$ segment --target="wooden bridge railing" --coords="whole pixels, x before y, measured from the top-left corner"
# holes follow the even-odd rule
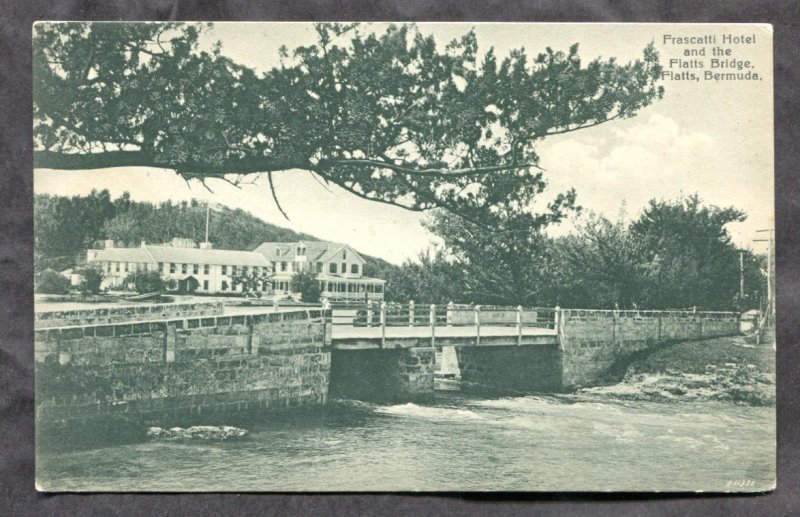
[[[359,327],[433,327],[456,326],[534,327],[556,329],[557,308],[488,306],[455,304],[417,304],[413,301],[406,304],[381,302],[376,302],[353,304],[332,304],[332,325]]]

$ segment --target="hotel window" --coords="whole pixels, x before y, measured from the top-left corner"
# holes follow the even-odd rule
[[[345,274],[347,271],[347,267],[346,263],[343,262],[341,265],[341,270],[342,274]]]
[[[329,272],[333,274],[336,274],[337,272],[337,264],[335,263],[330,263],[329,268]]]
[[[209,290],[209,282],[208,280],[204,280],[203,285],[203,289],[207,291]]]
[[[234,265],[232,266],[231,267],[232,275],[236,275],[238,271],[238,267]]]
[[[127,272],[129,271],[129,264],[130,263],[126,262],[124,264],[124,271]]]
[[[351,273],[356,274],[359,272],[359,266],[356,264],[352,264],[351,267]]]
[[[181,264],[181,272],[182,274],[186,274],[188,270],[188,264]]]
[[[343,250],[342,257],[343,260],[346,260],[347,256],[347,254],[346,250]]]
[[[193,267],[193,274],[199,274],[199,264],[194,264]]]
[[[162,271],[166,272],[163,262],[159,262],[157,271]]]
[[[204,266],[204,273],[205,275],[209,275],[210,273],[210,265],[206,264]]]
[[[243,266],[242,269],[242,273],[245,275],[247,275],[249,271],[249,270],[248,266]]]
[[[272,271],[277,271],[277,263],[273,261],[271,264],[272,264]]]
[[[228,285],[227,281],[222,281],[221,288],[222,291],[226,291],[228,289]]]
[[[176,264],[174,263],[170,263],[170,267],[169,272],[174,274],[176,271]]]
[[[110,261],[108,262],[106,262],[106,269],[108,273],[110,273],[112,269],[112,266]]]
[[[302,246],[298,246],[297,249],[297,255],[300,256],[305,256],[305,254],[306,248]]]
[[[283,272],[287,271],[287,262],[283,261],[282,263],[281,261],[281,271]]]
[[[117,262],[115,264],[115,270],[116,272],[120,272],[120,264],[121,263]]]
[[[223,265],[221,266],[222,270],[221,272],[222,274],[223,275],[227,275],[227,265]]]
[[[317,262],[316,265],[316,272],[318,273],[322,273],[323,269],[323,263],[321,262]]]

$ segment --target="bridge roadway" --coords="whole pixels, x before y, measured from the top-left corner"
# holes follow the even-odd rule
[[[386,326],[385,330],[379,325],[370,327],[335,324],[332,327],[331,337],[334,348],[342,349],[387,347],[391,348],[432,345],[436,346],[465,345],[497,346],[518,345],[552,345],[557,343],[557,332],[553,329],[530,326],[502,326],[498,325],[476,326],[394,326]]]

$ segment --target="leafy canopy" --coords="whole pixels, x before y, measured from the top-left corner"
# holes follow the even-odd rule
[[[309,270],[302,270],[295,273],[292,278],[291,283],[293,292],[300,294],[301,301],[305,303],[316,303],[320,301],[321,293],[321,289],[316,274]]]
[[[218,46],[204,52],[198,40],[209,24],[91,23],[44,23],[34,27],[34,88],[35,166],[44,168],[85,169],[127,166],[147,166],[171,169],[190,180],[263,173],[271,180],[272,172],[303,169],[360,197],[419,211],[440,206],[469,220],[486,223],[511,212],[521,212],[544,187],[535,145],[542,138],[632,116],[664,93],[656,83],[661,70],[653,45],[646,46],[640,59],[621,65],[613,59],[582,62],[575,44],[565,52],[549,49],[531,58],[520,48],[500,60],[491,49],[479,56],[476,36],[472,31],[442,47],[411,25],[392,25],[378,35],[356,24],[316,24],[317,43],[282,52],[282,65],[260,74],[225,57]],[[570,196],[559,196],[553,204],[556,210],[569,205]]]
[[[530,305],[546,296],[544,291],[548,284],[548,277],[551,273],[549,242],[542,229],[551,222],[557,222],[558,218],[542,216],[537,224],[531,224],[523,218],[516,217],[502,220],[491,229],[468,221],[444,210],[435,210],[424,224],[428,230],[442,239],[447,250],[463,270],[463,281],[466,298],[477,303],[505,305]]]

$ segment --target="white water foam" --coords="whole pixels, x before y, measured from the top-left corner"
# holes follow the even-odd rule
[[[436,420],[470,420],[481,419],[482,417],[476,413],[470,410],[443,407],[421,406],[411,403],[380,407],[376,408],[376,411],[381,413],[398,416],[404,416]]]

